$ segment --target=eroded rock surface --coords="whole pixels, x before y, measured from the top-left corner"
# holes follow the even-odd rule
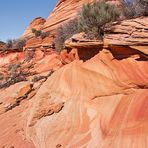
[[[148,122],[148,116],[147,118],[148,111],[147,109],[148,103],[147,99],[148,95],[147,91],[148,85],[148,62],[144,60],[139,60],[134,57],[128,57],[121,60],[116,59],[109,50],[103,49],[100,53],[90,60],[85,62],[75,61],[65,66],[53,74],[41,87],[36,95],[32,100],[31,105],[29,110],[27,134],[30,139],[34,142],[36,147],[40,148],[55,147],[60,144],[64,147],[98,147],[102,148],[103,147],[107,148],[132,147],[137,148],[141,147],[146,147],[148,132],[147,126]],[[51,114],[45,116],[44,108],[40,106],[46,106],[50,108],[49,104],[55,102],[64,102],[64,106],[59,113]],[[29,126],[30,124],[35,122],[34,126]],[[37,115],[40,120],[36,121]],[[41,115],[45,117],[40,118]]]
[[[99,49],[97,49],[98,42],[92,42],[75,36],[67,42],[67,46],[72,49],[68,54],[68,50],[63,50],[60,54],[52,50],[50,46],[52,39],[48,37],[42,40],[39,38],[31,38],[22,52],[11,52],[4,54],[0,54],[0,71],[2,75],[9,78],[11,72],[7,69],[12,64],[21,64],[22,72],[30,72],[25,77],[25,81],[18,82],[4,88],[0,89],[0,147],[7,148],[53,148],[57,147],[70,148],[84,147],[91,148],[147,148],[148,140],[148,69],[147,40],[147,18],[137,18],[139,19],[125,21],[115,25],[115,30],[106,36]],[[86,1],[60,0],[50,17],[51,21],[50,23],[43,20],[39,23],[41,28],[46,24],[45,30],[52,30],[59,24],[67,20],[75,15],[74,10],[79,8]],[[89,53],[97,50],[97,53],[88,58]],[[128,28],[133,29],[131,33]]]
[[[148,54],[148,17],[141,17],[141,18],[126,20],[123,21],[116,25],[113,25],[113,26],[109,35],[106,35],[104,39],[104,44],[107,45],[107,44],[112,45],[131,46],[131,47],[136,49],[146,54]]]

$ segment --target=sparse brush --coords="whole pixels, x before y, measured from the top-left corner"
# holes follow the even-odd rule
[[[109,23],[110,22],[116,21],[120,15],[116,7],[113,5],[108,4],[103,0],[98,2],[94,1],[92,4],[90,3],[83,5],[82,10],[80,13],[79,22],[79,29],[80,31],[84,31],[87,34],[92,36],[93,34],[94,38],[101,38],[103,37],[105,24]]]
[[[42,32],[41,30],[37,30],[34,28],[32,28],[32,32],[35,36],[36,37],[41,37],[43,39],[49,35],[47,32]]]
[[[124,17],[129,19],[138,17],[143,16],[147,16],[148,14],[148,0],[135,0],[128,2],[127,2],[123,0],[122,1],[123,11],[123,15],[126,16]]]
[[[6,47],[9,49],[13,48],[19,51],[22,51],[24,46],[26,45],[26,39],[9,39],[8,41],[7,39]]]
[[[79,32],[78,25],[78,21],[76,17],[75,19],[71,20],[68,22],[59,27],[57,30],[55,41],[55,47],[57,51],[60,51],[63,47],[64,49],[64,43],[67,39],[71,37],[75,34]]]

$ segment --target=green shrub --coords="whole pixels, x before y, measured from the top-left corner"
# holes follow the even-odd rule
[[[79,32],[78,25],[78,21],[76,17],[75,19],[71,20],[68,22],[64,24],[57,29],[55,41],[54,40],[55,44],[55,47],[57,51],[60,51],[63,47],[64,49],[64,43],[67,39],[71,37],[75,34]]]
[[[123,0],[122,2],[123,8],[123,14],[125,17],[126,18],[131,19],[129,18],[134,18],[142,16],[147,16],[148,14],[148,0],[134,0],[130,2],[128,2],[128,3]]]
[[[41,30],[37,30],[34,34],[35,34],[35,37],[39,37],[41,34],[42,33]]]
[[[91,5],[90,3],[83,5],[82,10],[80,13],[79,23],[79,29],[80,31],[84,31],[88,36],[91,36],[95,38],[101,38],[103,37],[105,24],[112,22],[117,20],[119,16],[119,13],[115,6],[107,4],[104,0],[98,2],[94,1]]]

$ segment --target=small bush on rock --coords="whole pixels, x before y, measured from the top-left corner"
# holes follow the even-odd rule
[[[32,32],[35,36],[36,37],[41,37],[43,39],[48,36],[48,33],[46,32],[42,32],[41,30],[37,30],[34,28],[32,28]]]
[[[76,17],[75,19],[71,20],[68,22],[59,27],[57,30],[55,41],[55,47],[57,51],[58,49],[58,51],[62,49],[63,47],[64,49],[64,43],[67,39],[71,37],[75,34],[79,32],[78,25],[78,21]]]
[[[34,28],[32,28],[32,33],[35,33],[37,30]]]
[[[42,33],[41,30],[37,30],[35,33],[35,37],[39,37],[41,34]]]
[[[116,21],[118,19],[119,15],[119,13],[115,6],[107,4],[104,0],[102,1],[96,2],[96,1],[91,4],[90,3],[83,5],[82,10],[80,13],[79,25],[79,29],[80,31],[84,31],[85,33],[94,37],[95,38],[101,38],[103,37],[105,24],[110,23],[108,22]]]

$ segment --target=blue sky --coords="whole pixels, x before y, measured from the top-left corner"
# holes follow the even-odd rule
[[[0,0],[0,40],[6,41],[6,40],[10,39],[17,38],[22,35],[24,31],[29,24],[32,20],[33,19],[40,16],[44,18],[47,18],[53,9],[56,4],[58,0]]]

